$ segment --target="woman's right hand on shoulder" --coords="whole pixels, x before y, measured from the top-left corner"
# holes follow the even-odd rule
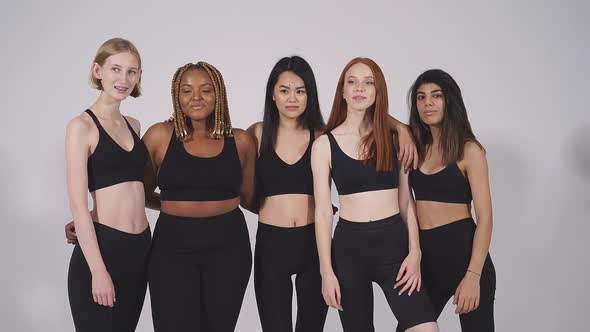
[[[328,306],[335,308],[343,312],[343,309],[341,303],[341,295],[339,283],[337,278],[333,272],[321,277],[322,279],[322,294],[325,301]]]
[[[116,301],[115,295],[115,291],[113,283],[110,275],[107,270],[103,270],[92,273],[92,293],[94,302],[100,305],[106,306],[113,307]]]

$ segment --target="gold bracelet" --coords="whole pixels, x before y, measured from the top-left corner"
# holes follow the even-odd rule
[[[470,272],[477,275],[477,276],[481,277],[481,274],[473,271],[469,269],[467,269],[467,272]]]

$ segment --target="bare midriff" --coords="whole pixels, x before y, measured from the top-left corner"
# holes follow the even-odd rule
[[[455,221],[471,217],[471,207],[469,204],[459,203],[450,203],[430,201],[416,201],[417,214],[419,226],[419,229],[426,230],[445,225]]]
[[[370,222],[386,218],[395,215],[399,213],[398,188],[391,189],[363,192],[339,196],[340,206],[340,216],[348,221],[363,222]]]
[[[285,194],[266,197],[262,202],[259,213],[259,221],[262,223],[280,227],[300,227],[314,223],[314,218],[315,208],[313,196],[304,194]]]
[[[144,186],[142,182],[135,181],[125,182],[99,189],[92,193],[92,197],[94,202],[94,208],[91,214],[93,221],[127,233],[138,234],[144,231],[148,226],[145,210],[145,205]]]
[[[160,210],[166,214],[184,217],[193,217],[197,218],[214,216],[227,213],[237,208],[240,202],[240,197],[236,197],[230,199],[218,201],[161,201],[161,206]]]

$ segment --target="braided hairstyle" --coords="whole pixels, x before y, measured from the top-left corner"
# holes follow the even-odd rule
[[[227,100],[226,88],[221,73],[213,66],[205,62],[200,61],[196,63],[189,63],[177,69],[173,77],[171,90],[173,106],[173,116],[169,121],[173,122],[177,140],[185,141],[189,138],[193,130],[191,121],[185,116],[180,107],[179,98],[180,83],[184,73],[191,70],[204,70],[209,76],[212,82],[215,94],[215,108],[213,116],[209,116],[207,123],[207,128],[210,132],[210,137],[216,139],[232,136],[232,129]]]

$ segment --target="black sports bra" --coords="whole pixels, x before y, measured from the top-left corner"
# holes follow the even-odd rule
[[[433,201],[451,203],[460,203],[469,204],[472,200],[472,195],[470,185],[468,180],[462,173],[456,163],[452,163],[437,173],[431,174],[425,174],[419,169],[412,171],[409,176],[410,185],[414,191],[416,200],[427,201]]]
[[[85,112],[91,117],[98,129],[99,135],[99,139],[96,147],[93,153],[88,157],[87,166],[88,188],[91,192],[120,183],[134,181],[143,181],[144,168],[148,159],[148,153],[144,144],[124,116],[124,118],[132,135],[134,143],[131,151],[127,151],[115,142],[102,126],[94,113],[89,108]]]
[[[397,170],[397,163],[394,152],[393,156],[393,162],[394,166],[392,171],[378,172],[374,166],[364,164],[363,161],[352,158],[345,154],[339,146],[331,133],[327,133],[330,144],[332,167],[332,176],[339,194],[340,195],[345,195],[363,192],[398,188],[399,176]]]
[[[234,137],[225,137],[222,151],[216,156],[208,158],[191,155],[173,132],[169,145],[158,174],[158,185],[160,189],[160,200],[165,201],[219,201],[239,197],[242,178],[242,170]]]
[[[288,164],[280,158],[272,147],[261,153],[256,165],[256,178],[257,182],[256,187],[258,197],[265,197],[284,194],[302,194],[313,195],[313,180],[311,166],[311,148],[314,138],[313,128],[310,132],[310,139],[308,147],[301,158],[295,164]]]

